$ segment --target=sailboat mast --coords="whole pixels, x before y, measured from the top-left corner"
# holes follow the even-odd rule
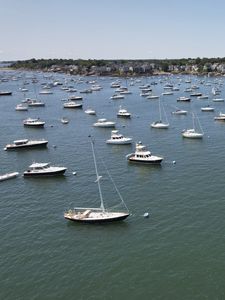
[[[161,111],[160,98],[159,99],[159,111],[160,123],[162,120]]]
[[[94,162],[96,174],[96,178],[97,177],[96,181],[98,185],[99,192],[101,204],[100,207],[103,211],[104,212],[105,210],[103,200],[101,188],[100,183],[101,176],[99,176],[97,166],[95,154],[93,143],[93,141],[91,141],[92,150]]]

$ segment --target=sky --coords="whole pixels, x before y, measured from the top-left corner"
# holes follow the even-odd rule
[[[225,9],[225,0],[108,0],[0,0],[0,61],[48,58],[79,59],[149,59],[215,57],[225,57],[225,19],[224,15]]]

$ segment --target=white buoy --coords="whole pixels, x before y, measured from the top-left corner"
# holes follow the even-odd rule
[[[176,164],[176,161],[174,159],[173,164]]]
[[[78,173],[76,172],[71,173],[74,175],[75,175]]]

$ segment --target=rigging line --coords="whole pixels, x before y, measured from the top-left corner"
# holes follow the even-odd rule
[[[116,186],[116,185],[113,179],[106,166],[103,160],[101,159],[103,158],[100,158],[103,165],[108,175],[111,180],[116,191],[117,192],[120,199],[123,204],[127,210],[128,212],[129,210],[125,203],[121,194]]]

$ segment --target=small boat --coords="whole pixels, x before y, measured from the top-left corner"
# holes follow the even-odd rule
[[[89,94],[87,93],[92,93],[93,90],[91,89],[83,89],[85,90],[81,90],[80,93],[84,93]]]
[[[210,97],[207,95],[200,95],[202,96],[197,96],[197,99],[208,99]]]
[[[63,107],[66,108],[76,109],[77,108],[82,108],[82,103],[77,103],[74,101],[68,101],[64,103]]]
[[[61,123],[64,124],[68,124],[69,122],[69,120],[67,118],[63,117],[61,119]]]
[[[90,108],[87,108],[85,111],[86,114],[92,115],[96,115],[96,111]]]
[[[78,101],[83,100],[83,97],[81,96],[71,96],[67,99],[70,101]]]
[[[12,95],[12,92],[10,91],[0,91],[0,96],[7,96]]]
[[[0,176],[0,181],[3,181],[17,177],[19,174],[18,172],[11,172],[13,173],[8,173],[1,175]]]
[[[215,102],[224,102],[224,99],[222,98],[213,98],[212,101]]]
[[[44,127],[45,123],[46,122],[42,121],[38,118],[34,119],[33,118],[29,118],[23,121],[24,126],[39,127]]]
[[[24,176],[27,177],[48,176],[50,176],[63,175],[67,169],[67,168],[64,167],[52,166],[48,163],[33,163],[33,164],[29,166],[28,170],[24,172]]]
[[[221,121],[225,121],[225,114],[220,112],[219,115],[219,116],[214,117],[214,120]]]
[[[212,107],[208,105],[208,106],[205,107],[201,107],[201,111],[206,112],[213,112],[214,111],[214,107]]]
[[[162,106],[165,117],[166,121],[165,123],[163,122],[162,121],[161,105],[161,103],[160,98],[159,100],[159,121],[154,121],[156,122],[151,123],[151,127],[153,128],[162,129],[168,129],[169,127],[169,122],[168,124],[166,113],[163,107]]]
[[[196,127],[195,120],[196,119],[194,113],[192,113],[193,127],[194,128],[184,130],[182,131],[182,135],[184,138],[197,139],[202,139],[204,135],[204,134],[199,121],[197,118],[197,120],[199,124],[199,126],[201,130],[201,132],[197,132],[195,128]]]
[[[196,132],[195,129],[188,129],[186,131],[185,129],[182,133],[182,136],[185,138],[198,139],[202,139],[203,137],[203,133]]]
[[[121,210],[116,210],[106,209],[104,203],[104,201],[102,193],[100,181],[102,177],[103,176],[99,176],[98,172],[96,159],[93,142],[90,144],[92,145],[92,149],[95,168],[96,176],[96,181],[98,185],[99,194],[100,200],[100,207],[94,208],[83,208],[77,207],[73,209],[70,209],[64,213],[64,218],[68,220],[80,223],[91,223],[89,224],[98,223],[102,223],[120,221],[125,219],[129,216],[129,212],[127,207],[112,178],[110,174],[109,176],[121,201],[125,209],[125,211]],[[107,172],[109,174],[108,169]],[[113,196],[114,198],[114,193]]]
[[[132,117],[131,116],[131,115],[126,109],[122,108],[121,109],[121,105],[117,114],[117,117],[128,118]]]
[[[171,91],[167,91],[169,92],[164,92],[161,94],[165,96],[168,95],[173,95],[173,92]]]
[[[124,99],[124,96],[120,94],[115,94],[109,98],[115,100],[120,99]]]
[[[125,145],[133,143],[132,142],[132,138],[128,137],[124,137],[122,134],[118,133],[118,130],[112,130],[111,133],[111,138],[106,141],[107,145],[108,144]]]
[[[48,141],[46,140],[34,140],[22,139],[20,140],[16,140],[12,143],[5,146],[4,150],[12,150],[28,148],[41,147],[46,147],[48,143]]]
[[[163,157],[156,156],[151,154],[151,153],[147,148],[147,147],[140,142],[138,143],[136,143],[136,148],[135,153],[128,154],[126,157],[131,162],[135,162],[145,164],[161,164]]]
[[[197,97],[202,96],[202,93],[197,92],[195,93],[190,94],[191,97]]]
[[[182,96],[178,98],[177,101],[178,102],[189,102],[192,100],[188,97]]]
[[[39,94],[48,95],[48,94],[52,94],[54,93],[50,90],[46,89],[47,90],[43,90],[39,92]]]
[[[187,113],[187,111],[185,110],[180,109],[176,109],[176,110],[172,112],[172,114],[177,115],[186,115]]]
[[[161,96],[155,95],[149,95],[145,98],[148,99],[157,99]]]
[[[44,107],[45,105],[45,103],[39,100],[33,99],[27,99],[27,103],[29,107]]]
[[[98,119],[97,122],[92,125],[95,127],[107,128],[111,128],[115,127],[115,122],[110,121],[106,121],[108,120],[104,118],[100,119]]]
[[[18,111],[28,111],[28,107],[27,106],[22,104],[18,104],[17,106],[16,104],[15,110]]]

